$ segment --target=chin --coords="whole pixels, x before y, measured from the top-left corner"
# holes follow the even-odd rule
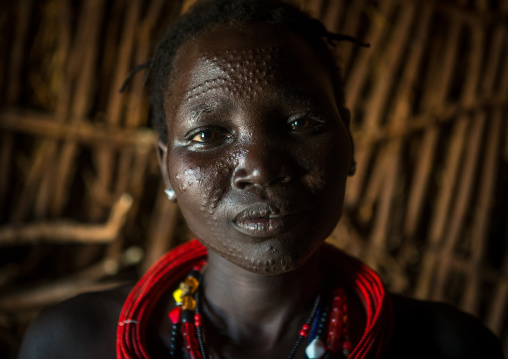
[[[261,241],[252,242],[246,245],[242,245],[240,250],[233,250],[229,247],[218,248],[214,246],[205,244],[208,248],[212,250],[221,257],[233,264],[249,272],[262,275],[278,275],[290,272],[299,268],[304,265],[307,261],[319,248],[324,239],[302,245],[301,241],[284,238],[268,239]]]

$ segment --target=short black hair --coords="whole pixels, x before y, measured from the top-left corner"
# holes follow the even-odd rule
[[[276,0],[198,0],[166,33],[158,45],[148,68],[146,80],[150,87],[150,100],[152,120],[152,124],[158,132],[162,141],[166,141],[168,135],[164,107],[164,100],[171,76],[175,57],[178,50],[186,41],[197,37],[204,32],[217,25],[247,25],[255,23],[265,23],[280,26],[289,30],[302,37],[311,47],[329,71],[335,94],[336,101],[341,117],[349,132],[350,122],[349,111],[345,108],[344,85],[338,64],[333,51],[333,46],[337,40],[345,40],[366,46],[350,36],[331,33],[326,28],[319,20],[314,19],[291,4]]]

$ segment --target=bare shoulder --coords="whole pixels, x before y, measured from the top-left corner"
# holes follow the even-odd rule
[[[128,285],[106,291],[86,293],[77,296],[45,310],[40,315],[30,326],[23,340],[18,359],[70,358],[74,359],[87,358],[115,358],[116,326],[122,306],[132,286]]]
[[[448,359],[487,358],[500,359],[504,358],[500,342],[493,333],[474,317],[458,310],[449,304],[417,300],[395,295],[392,295],[395,318],[394,331],[387,358],[427,358]]]

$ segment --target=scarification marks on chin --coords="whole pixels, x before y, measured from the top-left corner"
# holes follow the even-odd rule
[[[268,84],[280,80],[280,57],[281,47],[279,43],[271,46],[253,48],[249,49],[235,49],[223,51],[219,53],[204,52],[198,61],[202,62],[206,68],[210,69],[210,72],[217,75],[213,78],[209,79],[193,87],[187,92],[184,101],[197,97],[209,92],[220,90],[232,95],[236,93],[241,93],[250,97],[258,96]]]
[[[261,259],[243,254],[242,253],[242,249],[234,245],[222,247],[217,246],[209,242],[208,247],[213,250],[224,258],[249,271],[262,274],[274,274],[287,271],[289,267],[287,259],[282,258],[278,260],[274,258],[266,259]]]
[[[283,265],[279,268],[275,265],[276,261],[274,259],[268,260],[263,260],[252,258],[245,257],[245,259],[250,261],[249,271],[250,270],[254,272],[269,274],[272,273],[280,272],[280,269],[286,270],[287,266]]]
[[[268,251],[272,253],[276,253],[277,251],[277,249],[272,246],[269,246]]]

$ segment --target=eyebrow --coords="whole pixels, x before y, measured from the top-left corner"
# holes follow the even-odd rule
[[[299,104],[310,107],[317,105],[317,103],[314,96],[313,96],[307,92],[301,91],[290,91],[287,89],[282,89],[281,91],[277,91],[277,101],[282,104],[289,105]]]
[[[318,106],[317,99],[308,92],[302,91],[293,91],[283,88],[276,92],[275,98],[277,102],[282,105],[302,105],[308,107],[314,107]],[[222,110],[230,110],[234,106],[230,99],[226,99],[222,98],[218,99],[217,98],[210,101],[206,101],[205,103],[200,103],[192,106],[188,113],[189,119],[192,121],[197,121],[204,114],[205,114]]]
[[[202,115],[209,113],[226,110],[230,109],[232,105],[229,100],[216,99],[202,103],[201,103],[191,107],[188,114],[190,121],[198,121]]]
[[[214,106],[208,103],[203,103],[205,104],[200,104],[192,107],[189,113],[189,116],[191,120],[195,120],[202,115],[202,114],[211,112],[213,110]]]

